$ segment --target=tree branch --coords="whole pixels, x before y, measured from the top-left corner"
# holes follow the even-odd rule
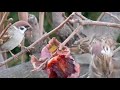
[[[98,18],[97,21],[100,21],[101,19],[105,14],[105,12],[102,12]]]
[[[78,33],[83,26],[81,26],[81,25],[77,27],[68,37],[61,45],[59,49],[61,50],[63,46],[65,46],[66,43],[77,33]]]
[[[76,12],[75,14],[81,18],[82,19],[87,20],[89,19],[85,17],[81,14],[79,14]]]
[[[39,20],[40,30],[40,34],[42,37],[44,29],[44,27],[43,29],[44,23],[44,12],[40,12],[39,15]]]
[[[120,51],[120,46],[113,51],[113,56],[116,52]]]
[[[93,25],[104,26],[111,27],[120,28],[120,24],[114,23],[104,22],[98,21],[86,20],[84,21],[80,20],[80,23],[83,25]]]
[[[10,26],[11,26],[11,24],[10,22],[0,34],[0,40],[2,37]]]
[[[0,22],[0,28],[3,24],[4,20],[8,17],[9,13],[10,12],[5,12]]]
[[[74,31],[74,29],[72,25],[68,22],[66,24],[69,26],[72,31]],[[79,38],[83,38],[78,34],[80,33],[76,33]],[[67,18],[64,13],[63,16],[65,19]]]
[[[107,12],[104,13],[109,15],[120,22],[120,19],[116,16],[111,13]]]

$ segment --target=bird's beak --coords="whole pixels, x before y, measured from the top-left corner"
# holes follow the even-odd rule
[[[31,25],[24,26],[28,29],[27,30],[33,31],[31,30],[33,29]]]

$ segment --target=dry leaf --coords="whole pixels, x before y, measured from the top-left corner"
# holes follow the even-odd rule
[[[50,53],[54,53],[56,51],[58,47],[56,45],[52,45],[52,46],[49,50]]]

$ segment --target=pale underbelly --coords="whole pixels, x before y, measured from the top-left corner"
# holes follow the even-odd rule
[[[25,36],[20,36],[22,37],[17,37],[15,38],[13,37],[8,41],[1,46],[1,48],[3,51],[6,50],[12,50],[19,45],[22,41],[24,37]]]

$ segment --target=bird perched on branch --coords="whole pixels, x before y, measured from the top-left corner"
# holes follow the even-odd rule
[[[4,52],[10,51],[11,55],[12,54],[11,49],[12,51],[15,47],[19,46],[23,39],[24,39],[25,33],[27,30],[32,30],[32,28],[28,22],[24,21],[20,20],[22,21],[18,21],[11,25],[7,30],[5,34],[6,36],[7,34],[7,38],[5,38],[7,40],[3,40],[4,42],[0,44],[0,47],[2,51],[0,51],[1,53]],[[4,39],[4,38],[1,38],[1,40]]]
[[[95,41],[92,45],[91,50],[91,52],[93,56],[92,58],[94,59],[92,60],[89,68],[89,77],[96,78],[107,78],[111,76],[109,75],[111,75],[113,71],[113,67],[112,60],[113,52],[109,45],[110,44],[104,43],[106,42]]]

